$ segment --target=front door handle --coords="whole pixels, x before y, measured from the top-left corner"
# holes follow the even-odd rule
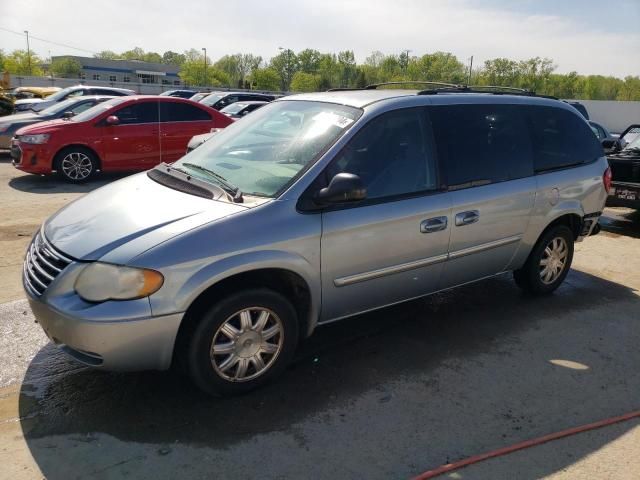
[[[442,216],[440,217],[436,217],[425,220],[420,223],[420,233],[431,233],[443,230],[445,230],[447,226],[447,216]]]
[[[467,211],[456,214],[455,219],[455,226],[462,226],[472,224],[479,220],[479,212],[476,210],[470,210],[472,211]]]

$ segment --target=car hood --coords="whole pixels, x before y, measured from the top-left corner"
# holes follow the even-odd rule
[[[94,191],[64,207],[44,223],[44,234],[51,244],[65,254],[79,260],[102,260],[123,263],[158,244],[191,229],[245,210],[246,206],[198,197],[166,187],[152,180],[144,172],[115,182]]]
[[[30,125],[26,126],[20,129],[16,133],[17,135],[32,134],[47,133],[51,133],[52,130],[58,130],[65,127],[73,124],[71,121],[62,119],[57,119],[53,120],[45,121]]]
[[[42,117],[34,112],[24,112],[26,113],[21,113],[0,117],[0,124],[13,124],[18,123],[24,121],[28,121],[35,120]]]

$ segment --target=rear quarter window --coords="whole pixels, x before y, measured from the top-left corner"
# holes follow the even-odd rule
[[[534,168],[536,172],[541,172],[569,167],[592,162],[604,155],[601,145],[587,123],[578,114],[561,108],[542,106],[528,106],[527,109],[533,144],[534,162]]]

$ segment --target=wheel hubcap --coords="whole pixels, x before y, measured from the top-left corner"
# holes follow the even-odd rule
[[[217,374],[228,381],[241,382],[254,379],[265,373],[272,365],[281,351],[284,339],[282,322],[278,316],[270,310],[262,307],[251,307],[235,313],[227,318],[214,335],[210,350],[210,356],[211,362]]]
[[[79,152],[74,152],[66,155],[61,162],[61,167],[64,174],[67,177],[74,180],[82,180],[88,178],[92,171],[93,166],[89,157],[83,153]]]
[[[568,246],[566,240],[561,237],[556,237],[549,242],[544,251],[540,263],[540,279],[545,284],[551,284],[557,280],[565,269],[566,262],[568,254]]]

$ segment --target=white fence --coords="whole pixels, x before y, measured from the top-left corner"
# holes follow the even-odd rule
[[[150,95],[159,94],[166,90],[185,89],[200,91],[247,91],[243,89],[234,89],[222,87],[209,87],[185,85],[174,85],[152,84],[133,82],[117,82],[86,80],[71,78],[40,77],[36,76],[21,76],[10,74],[10,87],[13,88],[23,86],[42,87],[51,86],[64,88],[80,84],[85,85],[100,86],[122,88],[133,90],[140,94],[145,94]],[[283,92],[269,92],[261,90],[255,90],[255,92],[276,93],[285,93]]]
[[[640,101],[609,101],[587,100],[576,100],[584,105],[588,112],[591,120],[599,123],[605,126],[613,133],[620,133],[627,127],[632,124],[640,124]]]

